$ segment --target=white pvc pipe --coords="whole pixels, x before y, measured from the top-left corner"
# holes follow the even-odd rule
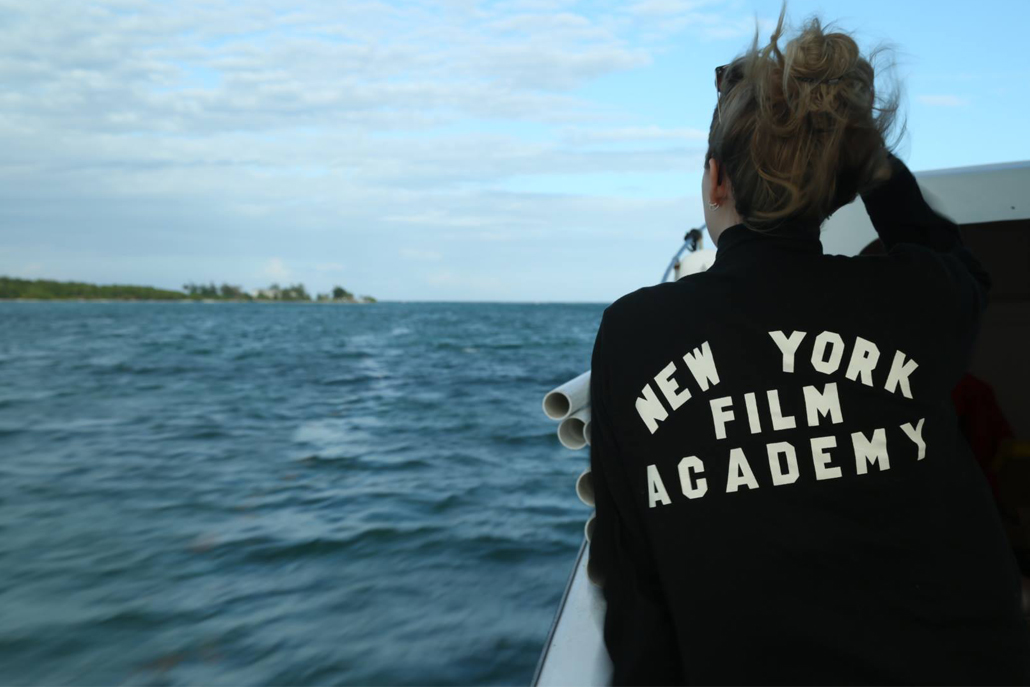
[[[585,524],[584,530],[587,541],[591,541],[595,524],[596,514],[595,510],[588,519]]]
[[[583,425],[580,431],[581,431],[584,443],[588,446],[590,445],[589,431],[591,420],[591,409],[590,405],[587,405],[572,415],[583,421]]]
[[[579,475],[576,482],[576,492],[581,501],[588,506],[595,507],[594,487],[590,468]]]
[[[563,420],[580,408],[589,403],[590,385],[590,372],[589,370],[566,382],[547,393],[544,397],[542,405],[544,413],[552,420]]]
[[[560,422],[557,432],[559,439],[563,446],[572,450],[579,450],[586,446],[586,441],[584,435],[584,428],[587,420],[589,420],[589,406],[584,406],[571,415]]]

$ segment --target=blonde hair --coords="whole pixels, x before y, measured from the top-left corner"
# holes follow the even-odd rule
[[[804,228],[816,227],[832,213],[875,185],[876,172],[889,164],[886,151],[895,149],[897,142],[886,145],[899,108],[900,90],[896,82],[885,98],[877,100],[872,60],[888,49],[880,46],[863,59],[855,41],[846,32],[827,32],[817,17],[811,17],[781,52],[777,44],[783,32],[786,1],[768,45],[758,49],[758,26],[750,48],[726,67],[711,127],[705,165],[714,156],[730,179],[736,210],[744,224],[754,231],[768,232],[791,220]]]

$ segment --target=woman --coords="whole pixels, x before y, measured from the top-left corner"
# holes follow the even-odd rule
[[[613,684],[810,683],[1030,683],[1030,633],[1021,612],[1020,575],[986,482],[959,433],[950,394],[966,367],[991,282],[961,241],[956,225],[927,206],[912,174],[884,145],[897,108],[897,92],[877,102],[872,67],[845,33],[826,33],[816,18],[780,52],[783,11],[769,46],[751,49],[717,73],[718,101],[709,136],[702,190],[705,218],[718,252],[709,271],[629,293],[605,309],[592,355],[592,469],[597,501],[590,565],[600,574],[607,605],[603,636],[613,664]],[[888,252],[882,256],[848,257],[824,255],[818,232],[827,215],[860,196]]]

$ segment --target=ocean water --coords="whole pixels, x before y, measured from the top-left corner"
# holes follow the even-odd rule
[[[574,480],[589,463],[587,452],[563,449],[540,405],[546,391],[586,370],[603,305],[387,303],[349,306],[307,304],[6,302],[0,310],[0,684],[87,685],[529,684],[591,513],[575,496]]]

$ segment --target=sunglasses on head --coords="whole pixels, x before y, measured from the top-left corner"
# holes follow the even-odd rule
[[[730,65],[726,64],[724,65],[720,65],[715,68],[715,81],[717,90],[720,90],[725,72]]]

